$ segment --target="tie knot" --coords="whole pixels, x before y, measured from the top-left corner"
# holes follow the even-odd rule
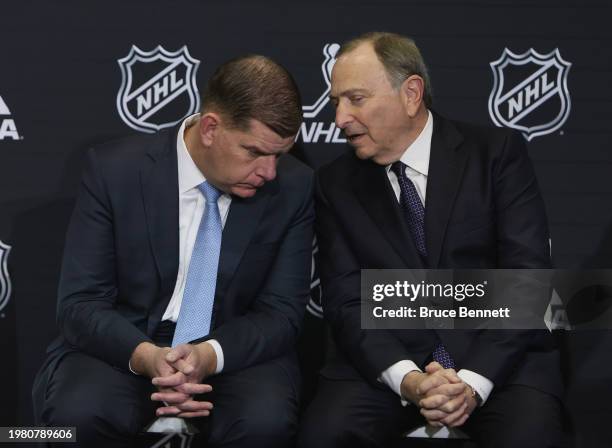
[[[399,179],[405,176],[405,170],[406,166],[403,162],[399,161],[397,161],[392,164],[391,169],[396,175]]]
[[[217,203],[218,199],[223,193],[207,181],[206,181],[201,184],[198,187],[206,199],[207,203]]]

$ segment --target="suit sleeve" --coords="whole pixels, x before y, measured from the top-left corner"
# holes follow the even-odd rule
[[[118,291],[115,272],[115,259],[112,209],[96,159],[95,151],[91,149],[88,154],[85,168],[67,233],[58,291],[57,319],[60,330],[67,343],[86,353],[123,369],[127,368],[132,352],[139,343],[150,340],[146,335],[116,311],[115,306]]]
[[[361,329],[361,310],[360,295],[361,267],[338,226],[333,210],[322,185],[320,175],[317,175],[315,195],[316,201],[316,231],[319,244],[319,258],[324,312],[326,320],[330,323],[334,338],[342,353],[347,355],[352,365],[373,385],[380,387],[378,380],[383,371],[400,360],[409,359],[407,352],[403,344],[392,334],[385,330],[373,330],[365,331]]]
[[[295,200],[299,203],[285,234],[276,257],[263,287],[258,293],[248,313],[223,324],[210,333],[209,338],[217,340],[223,349],[224,363],[223,372],[231,372],[281,356],[294,348],[300,331],[310,290],[311,266],[314,216],[312,174],[304,186],[300,187],[301,195],[296,194]]]
[[[551,268],[549,245],[549,234],[544,203],[539,190],[535,173],[522,138],[518,133],[509,133],[504,140],[501,152],[493,167],[493,180],[495,199],[497,227],[497,267],[501,269],[547,269]],[[545,330],[521,331],[502,331],[488,330],[480,332],[461,367],[476,372],[490,380],[497,386],[501,386],[519,363],[528,346],[535,343],[538,338],[550,337]],[[544,306],[541,315],[543,316],[546,302],[525,304],[533,308]]]

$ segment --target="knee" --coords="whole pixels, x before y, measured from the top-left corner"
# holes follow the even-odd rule
[[[211,437],[209,441],[210,446],[265,447],[288,447],[292,445],[297,429],[297,404],[293,405],[287,401],[279,400],[269,400],[264,403],[256,400],[245,402],[239,412],[229,417],[223,413],[218,416],[222,419],[216,421],[214,409],[212,416],[213,421]]]
[[[539,423],[529,424],[522,426],[516,426],[512,428],[507,428],[505,432],[505,437],[501,437],[495,445],[496,448],[513,448],[517,447],[526,448],[550,448],[563,446],[563,433],[561,427],[557,424],[560,422],[549,422],[543,421]]]
[[[98,439],[98,434],[99,430],[97,427],[99,423],[97,416],[90,409],[81,407],[68,401],[51,404],[46,404],[43,410],[42,417],[43,425],[50,427],[76,427],[77,439],[79,442],[94,441]]]
[[[96,394],[82,394],[77,391],[68,388],[64,388],[47,399],[43,408],[42,416],[43,424],[52,427],[76,427],[79,442],[100,440],[101,437],[129,435],[131,431],[127,419],[123,419],[114,404],[102,398],[96,399]]]
[[[501,421],[493,427],[489,427],[487,431],[480,435],[479,439],[480,445],[486,448],[549,448],[563,446],[563,432],[561,422],[555,413],[537,412],[533,412],[525,410],[521,415],[510,416],[506,421]]]
[[[237,423],[238,432],[244,435],[244,440],[249,441],[245,446],[282,446],[291,442],[294,438],[297,431],[298,422],[297,411],[297,405],[284,400],[274,400],[276,401],[266,403],[263,407],[259,406],[247,407],[240,418]]]
[[[523,432],[521,429],[515,428],[516,432],[508,433],[499,437],[489,439],[488,441],[483,441],[481,446],[495,448],[514,448],[518,447],[525,448],[552,448],[561,446],[559,444],[562,438],[562,434],[545,433],[544,434],[540,428],[537,432]]]
[[[354,423],[345,415],[347,414],[330,412],[323,415],[308,411],[304,417],[299,429],[297,448],[333,448],[349,446],[360,446],[363,441]]]

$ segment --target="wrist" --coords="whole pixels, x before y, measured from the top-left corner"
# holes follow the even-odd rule
[[[483,401],[481,397],[475,389],[470,385],[466,383],[467,387],[467,392],[470,398],[474,400],[475,407],[479,407],[482,405]]]
[[[400,388],[402,397],[407,400],[417,405],[420,399],[417,390],[420,383],[421,378],[424,374],[418,370],[414,370],[409,372],[403,377]]]
[[[149,342],[141,342],[134,350],[129,361],[129,365],[132,371],[137,374],[153,377],[151,369],[151,360],[154,359],[155,352],[160,348]]]
[[[205,378],[215,374],[217,366],[217,356],[215,351],[212,345],[205,341],[204,342],[197,344],[196,348],[199,352],[203,361],[204,371],[203,373]]]

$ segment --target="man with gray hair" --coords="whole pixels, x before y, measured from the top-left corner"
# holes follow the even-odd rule
[[[407,37],[389,33],[368,33],[341,46],[333,71],[330,98],[336,109],[336,122],[355,149],[318,171],[316,185],[316,220],[324,310],[337,350],[324,368],[318,393],[306,414],[299,438],[299,447],[388,446],[405,430],[427,423],[433,426],[461,427],[483,447],[557,447],[561,422],[559,353],[549,333],[541,331],[448,330],[361,330],[360,269],[423,269],[550,268],[548,232],[544,206],[522,137],[504,129],[491,129],[447,120],[432,111],[431,83],[418,47]]]

